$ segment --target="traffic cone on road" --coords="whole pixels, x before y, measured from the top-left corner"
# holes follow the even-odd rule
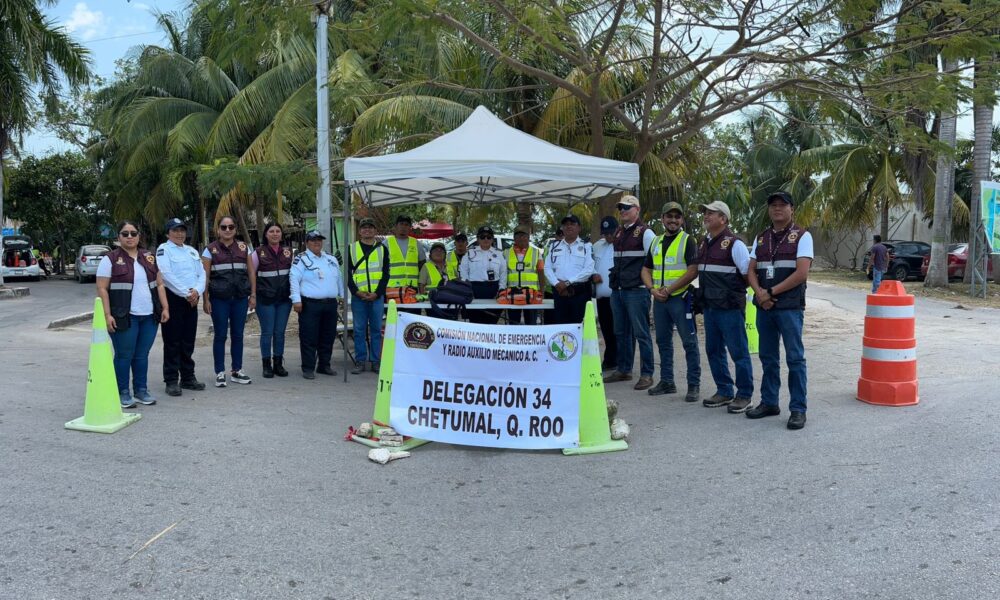
[[[867,295],[867,302],[861,363],[861,375],[857,384],[857,399],[870,404],[902,407],[919,403],[918,390],[915,329],[915,297],[906,293],[903,283],[897,281],[883,281],[876,294]]]
[[[65,428],[83,431],[106,433],[113,433],[140,419],[141,415],[137,413],[123,413],[120,402],[119,392],[115,375],[111,342],[104,313],[103,304],[100,298],[95,299],[92,337],[89,360],[84,415],[65,424]]]
[[[562,451],[564,455],[588,454],[627,450],[628,446],[625,440],[615,440],[611,439],[607,403],[601,369],[601,360],[597,335],[594,302],[588,302],[583,324],[583,346],[581,370],[579,428],[579,447],[566,448]]]

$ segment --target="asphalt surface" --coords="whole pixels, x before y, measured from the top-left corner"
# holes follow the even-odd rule
[[[633,428],[628,452],[567,458],[555,452],[502,451],[433,444],[417,449],[412,457],[380,467],[366,460],[366,447],[341,441],[345,429],[371,417],[374,375],[303,379],[261,379],[256,339],[247,340],[246,366],[255,383],[165,399],[141,410],[142,420],[111,436],[63,430],[63,423],[82,414],[90,332],[87,323],[56,332],[43,329],[50,319],[91,309],[92,287],[69,282],[34,283],[30,299],[0,302],[0,598],[433,598],[971,599],[1000,597],[997,379],[1000,374],[1000,310],[964,310],[928,300],[917,303],[921,404],[905,408],[873,407],[855,400],[865,295],[832,286],[811,285],[806,338],[810,383],[808,425],[798,433],[785,429],[787,397],[782,393],[782,416],[757,421],[681,401],[683,394],[653,398],[620,383],[606,388]],[[201,346],[196,357],[200,378],[210,379],[211,351]],[[150,381],[159,380],[160,342],[151,354]],[[292,339],[287,360],[297,367],[297,342]],[[702,390],[711,394],[710,374],[704,363]]]

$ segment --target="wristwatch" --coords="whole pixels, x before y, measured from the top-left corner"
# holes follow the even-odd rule
[[[766,291],[769,297],[774,297],[773,288],[770,287],[766,289]]]

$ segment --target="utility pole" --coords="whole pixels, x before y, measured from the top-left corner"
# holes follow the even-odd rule
[[[328,17],[331,0],[324,0],[316,3],[316,74],[317,96],[317,162],[320,178],[320,185],[317,191],[317,228],[326,239],[325,244],[326,250],[332,253],[331,226],[331,190],[329,142],[328,65]]]

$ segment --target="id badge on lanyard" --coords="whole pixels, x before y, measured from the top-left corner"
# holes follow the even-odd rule
[[[775,275],[775,269],[773,265],[770,265],[766,267],[766,271],[765,275],[768,280],[774,279]]]

